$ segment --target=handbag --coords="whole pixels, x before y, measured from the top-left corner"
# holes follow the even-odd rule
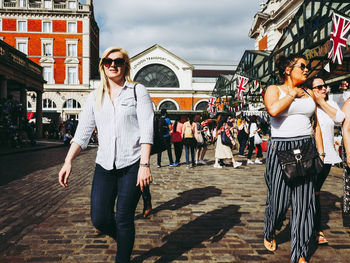
[[[258,145],[262,143],[263,142],[261,138],[258,133],[255,133],[254,136],[254,145]]]
[[[200,131],[196,139],[198,144],[202,145],[203,143],[204,145],[204,140],[203,136],[201,132]]]
[[[282,169],[286,183],[291,183],[295,182],[299,178],[307,178],[314,174],[320,173],[323,168],[323,162],[319,156],[316,148],[312,142],[312,140],[308,140],[307,142],[302,145],[298,148],[280,151],[277,150],[275,146],[272,141],[272,147],[275,151]]]
[[[222,144],[229,146],[232,146],[232,144],[231,140],[227,135],[225,131],[225,130],[221,132],[221,140]]]

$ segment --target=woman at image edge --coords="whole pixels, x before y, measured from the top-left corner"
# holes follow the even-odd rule
[[[268,190],[265,215],[264,238],[264,246],[270,251],[275,251],[277,247],[275,236],[275,231],[281,228],[286,213],[290,204],[292,205],[291,224],[291,262],[306,262],[305,259],[308,255],[309,245],[314,228],[315,202],[315,193],[314,186],[316,177],[316,173],[308,178],[296,183],[288,184],[283,180],[283,173],[276,154],[272,146],[279,150],[287,150],[299,147],[310,140],[315,143],[312,136],[313,130],[310,119],[315,113],[316,105],[313,98],[313,94],[311,90],[307,90],[307,94],[300,86],[305,82],[308,74],[307,63],[303,56],[295,56],[291,55],[287,57],[281,56],[277,59],[276,64],[280,77],[284,83],[279,86],[272,85],[268,87],[265,96],[265,105],[268,112],[271,116],[271,129],[272,139],[268,146],[265,179]],[[323,154],[323,148],[321,131],[317,122],[315,132],[315,136],[318,152]]]
[[[152,182],[152,178],[149,163],[151,147],[153,140],[153,111],[151,99],[145,87],[139,84],[135,86],[130,80],[130,62],[127,52],[121,48],[109,48],[103,53],[99,66],[101,81],[99,88],[90,94],[81,113],[79,124],[63,166],[59,173],[59,183],[64,187],[68,187],[68,179],[72,169],[72,162],[81,150],[86,148],[91,135],[96,125],[99,135],[99,146],[96,159],[96,166],[92,185],[91,198],[91,216],[92,222],[99,232],[109,235],[116,239],[117,245],[116,262],[129,262],[135,240],[134,214],[142,190]],[[116,213],[113,212],[117,198]],[[134,88],[136,93],[135,100]]]

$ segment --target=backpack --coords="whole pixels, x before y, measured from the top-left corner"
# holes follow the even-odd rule
[[[161,117],[159,120],[159,127],[158,125],[159,130],[159,134],[163,136],[164,135],[169,134],[169,126],[166,121],[164,117]]]
[[[160,134],[160,119],[164,119],[164,123],[166,119],[162,118],[158,119],[155,115],[154,117],[153,122],[153,143],[151,147],[151,155],[162,152],[166,150],[166,147],[162,139],[163,135]],[[134,86],[134,98],[137,104],[136,83]]]
[[[184,138],[191,138],[195,137],[193,135],[192,126],[186,126],[185,129],[184,134]]]

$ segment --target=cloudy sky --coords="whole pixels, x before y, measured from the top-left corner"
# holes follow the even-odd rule
[[[120,46],[125,48],[131,57],[156,44],[161,45],[166,49],[187,61],[239,61],[245,49],[254,49],[254,41],[247,36],[253,21],[254,16],[259,10],[260,0],[152,0],[94,0],[95,16],[100,29],[100,52],[110,46]]]

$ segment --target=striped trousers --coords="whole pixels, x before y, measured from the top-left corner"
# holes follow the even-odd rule
[[[316,174],[306,179],[303,178],[299,181],[292,184],[286,184],[283,178],[283,173],[275,151],[272,147],[272,142],[277,150],[286,150],[296,148],[308,141],[312,140],[315,146],[315,140],[310,136],[301,136],[290,138],[273,138],[269,142],[267,152],[265,179],[268,191],[267,196],[265,216],[264,238],[272,239],[275,231],[281,228],[290,204],[292,206],[291,219],[291,262],[297,262],[300,257],[308,257],[308,252],[309,244],[314,228],[315,204],[315,194],[314,185]]]

